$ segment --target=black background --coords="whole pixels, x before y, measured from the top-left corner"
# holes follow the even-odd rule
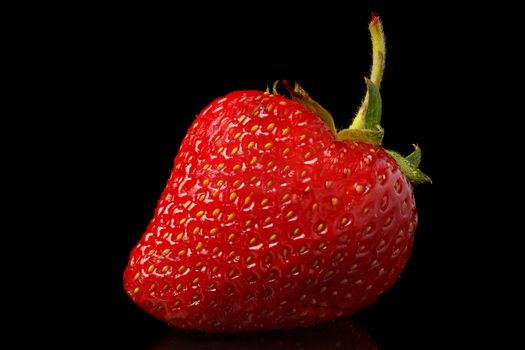
[[[462,197],[451,198],[459,171],[454,168],[454,140],[461,132],[461,127],[442,130],[451,113],[449,102],[457,94],[451,83],[466,63],[453,30],[462,14],[438,3],[406,4],[371,1],[361,5],[329,6],[298,4],[293,8],[260,3],[251,8],[202,5],[201,9],[132,7],[71,10],[66,18],[46,22],[46,31],[35,30],[30,36],[40,44],[34,51],[41,59],[33,67],[36,78],[34,89],[46,92],[41,104],[50,115],[37,123],[53,131],[46,136],[51,149],[45,148],[41,170],[52,174],[49,191],[61,204],[54,217],[57,241],[69,246],[48,258],[71,272],[51,276],[69,288],[62,293],[52,292],[62,306],[61,329],[67,325],[76,342],[90,341],[119,348],[148,348],[162,341],[171,332],[167,326],[142,312],[126,296],[122,287],[122,276],[130,251],[145,230],[169,174],[180,143],[194,117],[214,99],[234,90],[253,89],[263,90],[277,79],[299,82],[313,97],[332,113],[339,128],[350,122],[364,94],[371,56],[368,27],[371,12],[375,10],[383,20],[387,39],[387,66],[382,88],[385,147],[408,153],[417,142],[424,151],[422,169],[432,177],[434,184],[418,186],[415,190],[419,221],[413,253],[406,269],[395,286],[374,305],[358,312],[353,318],[381,348],[388,349],[412,346],[427,348],[441,344],[456,345],[465,341],[463,324],[472,318],[470,285],[472,260],[464,256],[472,234],[463,228],[458,218]],[[199,346],[200,337],[193,335],[189,340]],[[63,155],[55,160],[45,156],[50,153]],[[461,195],[467,196],[470,190],[464,187]],[[53,313],[57,303],[48,303]],[[50,170],[55,164],[61,171]]]

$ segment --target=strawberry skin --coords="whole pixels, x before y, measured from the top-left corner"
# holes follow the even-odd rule
[[[152,315],[176,327],[226,332],[290,328],[311,324],[349,314],[371,303],[395,282],[407,262],[412,246],[417,217],[412,187],[395,160],[383,148],[365,143],[336,139],[327,124],[313,111],[302,104],[281,96],[258,91],[238,91],[216,100],[200,113],[190,128],[175,159],[173,171],[159,201],[154,216],[142,238],[133,250],[124,275],[124,288],[135,303]]]

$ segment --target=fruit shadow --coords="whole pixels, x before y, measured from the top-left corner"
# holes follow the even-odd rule
[[[198,350],[231,349],[242,350],[246,349],[255,350],[263,349],[280,350],[301,349],[305,350],[354,349],[366,350],[379,348],[373,339],[350,317],[327,322],[310,327],[290,330],[239,333],[233,334],[228,333],[212,334],[195,331],[186,331],[173,328],[162,341],[149,349],[152,350],[168,350],[172,349],[183,350]]]

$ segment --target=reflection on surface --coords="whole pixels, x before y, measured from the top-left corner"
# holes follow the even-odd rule
[[[242,350],[246,349],[255,350],[259,349],[284,350],[302,349],[306,350],[344,349],[358,349],[362,350],[379,349],[371,337],[349,317],[317,325],[313,327],[286,331],[261,332],[253,333],[227,334],[208,334],[197,332],[189,332],[176,329],[171,330],[164,340],[150,350],[166,350],[170,349],[185,350],[210,350],[227,349]]]

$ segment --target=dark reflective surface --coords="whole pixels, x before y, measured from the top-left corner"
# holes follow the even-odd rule
[[[255,350],[262,349],[283,350],[302,349],[306,350],[323,349],[355,349],[366,350],[379,348],[371,337],[358,325],[350,318],[344,318],[331,322],[327,322],[313,327],[286,331],[261,332],[234,334],[208,334],[197,332],[189,332],[176,329],[171,330],[161,342],[150,348],[152,350],[167,350],[171,349],[184,350],[200,350],[229,349],[242,350],[246,349]]]

